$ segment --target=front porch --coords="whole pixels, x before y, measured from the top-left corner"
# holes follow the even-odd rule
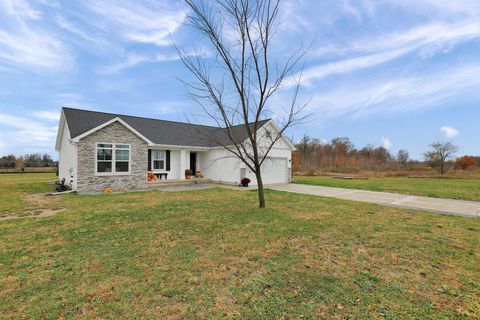
[[[201,163],[202,155],[206,150],[194,149],[189,149],[159,148],[161,147],[148,149],[148,175],[147,179],[149,184],[153,186],[161,184],[178,184],[183,182],[190,183],[197,183],[208,179],[203,179]]]

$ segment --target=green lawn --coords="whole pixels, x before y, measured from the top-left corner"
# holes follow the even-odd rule
[[[341,179],[325,176],[295,176],[294,181],[300,184],[314,185],[375,191],[381,191],[444,198],[458,199],[480,201],[480,179],[453,179],[419,178],[391,178],[379,177],[369,178],[365,180],[356,179],[352,180]]]
[[[268,209],[257,209],[255,192],[217,188],[177,193],[150,192],[91,196],[66,195],[59,202],[68,210],[53,217],[0,222],[0,314],[2,319],[279,319],[345,318],[360,319],[461,319],[480,318],[480,220],[430,214],[341,200],[267,191]],[[14,195],[29,189],[23,186],[9,188],[6,192]],[[0,175],[0,183],[7,179]]]

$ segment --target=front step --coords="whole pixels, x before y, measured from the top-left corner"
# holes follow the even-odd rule
[[[211,181],[210,179],[200,178],[195,178],[197,179],[176,180],[166,180],[152,181],[148,182],[148,188],[151,189],[158,189],[164,187],[180,186],[185,185],[191,185],[201,183],[210,183]]]

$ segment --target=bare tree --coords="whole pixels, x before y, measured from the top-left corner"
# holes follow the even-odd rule
[[[407,167],[406,166],[409,160],[409,154],[408,150],[404,149],[402,149],[398,151],[397,156],[397,160],[399,164],[403,167]]]
[[[277,141],[281,139],[286,129],[304,120],[306,116],[301,114],[306,105],[297,103],[300,80],[295,74],[301,74],[297,68],[306,52],[300,48],[289,56],[281,66],[272,53],[271,46],[278,27],[277,20],[280,8],[280,0],[184,0],[190,10],[187,20],[192,27],[207,39],[216,56],[215,59],[203,59],[198,56],[186,55],[177,48],[181,60],[195,78],[195,82],[186,82],[190,95],[207,116],[211,118],[228,137],[228,141],[221,140],[221,135],[207,134],[206,138],[225,148],[244,163],[256,176],[258,187],[259,207],[265,207],[265,200],[261,169],[269,153]],[[279,93],[285,84],[293,88],[293,98],[284,106],[271,106],[272,97]],[[275,134],[262,132],[258,129],[265,123],[261,120],[268,117],[274,112],[279,129]],[[241,133],[246,131],[247,138]]]
[[[296,146],[296,147],[298,151],[301,155],[302,162],[301,165],[305,166],[307,163],[307,159],[309,159],[310,152],[311,146],[311,140],[309,136],[305,134],[304,134],[303,138],[300,141]]]
[[[435,165],[439,165],[440,169],[440,173],[443,175],[445,171],[445,163],[449,160],[451,160],[454,155],[458,152],[459,148],[455,145],[450,142],[437,142],[428,146],[432,149],[424,154],[426,161],[428,161]]]

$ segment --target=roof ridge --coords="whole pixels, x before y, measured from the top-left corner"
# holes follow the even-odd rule
[[[98,113],[115,116],[120,117],[118,116],[130,117],[148,120],[161,121],[175,123],[180,124],[191,125],[207,127],[214,128],[218,128],[218,127],[200,124],[191,123],[178,121],[168,120],[155,118],[151,118],[133,115],[121,114],[108,112],[91,110],[83,109],[68,107],[62,107],[62,109],[66,109],[80,111],[96,113]]]
[[[142,119],[167,122],[180,124],[191,125],[210,128],[219,129],[226,129],[226,127],[222,127],[207,125],[199,124],[184,122],[169,120],[160,119],[154,118],[149,118],[140,116],[121,114],[114,113],[101,111],[95,111],[91,110],[83,109],[68,107],[62,107],[62,109],[67,109],[79,111],[89,112],[96,113],[100,113],[108,115],[117,116],[132,117]],[[267,119],[261,120],[258,122],[267,122],[273,119],[269,118]],[[246,124],[237,124],[239,125],[234,125],[231,127],[236,127],[241,126]],[[249,122],[249,124],[253,124],[255,122]]]

